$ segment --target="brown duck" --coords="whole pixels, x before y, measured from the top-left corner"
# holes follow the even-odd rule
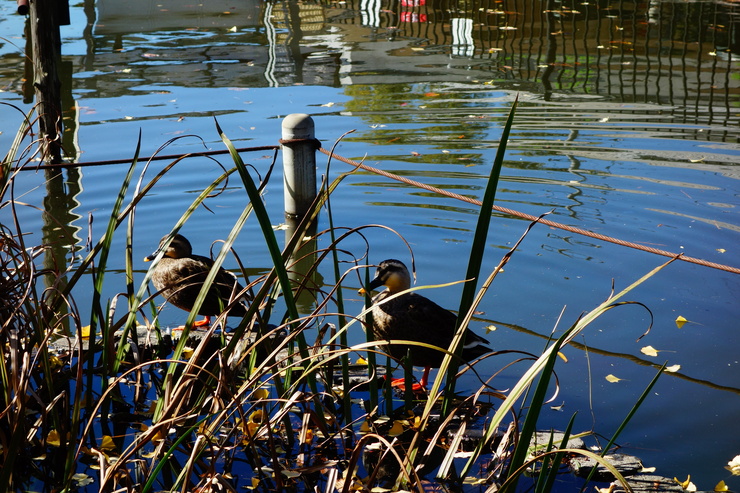
[[[190,312],[207,276],[213,265],[213,260],[208,257],[193,254],[191,244],[184,236],[177,234],[173,238],[153,273],[152,282],[170,304],[184,310]],[[220,267],[218,272],[197,314],[204,316],[204,320],[195,322],[195,326],[210,326],[210,316],[219,315],[244,289],[238,282],[234,274]],[[230,308],[227,316],[242,317],[247,313],[247,304],[242,300]],[[143,260],[152,261],[162,248],[167,237],[161,238],[159,248]]]
[[[421,342],[447,349],[453,340],[457,316],[429,299],[414,292],[408,292],[382,304],[380,302],[395,294],[410,288],[411,281],[408,269],[400,260],[388,259],[379,264],[374,278],[367,287],[368,292],[383,285],[387,288],[372,299],[373,335],[376,340],[400,339]],[[419,383],[419,388],[425,388],[431,367],[439,368],[445,353],[430,348],[412,345],[394,345],[384,347],[394,359],[400,360],[409,353],[414,364],[426,367],[423,376]],[[493,350],[487,346],[487,340],[466,328],[462,358],[466,363]]]

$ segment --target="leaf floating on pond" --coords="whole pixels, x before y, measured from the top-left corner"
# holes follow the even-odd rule
[[[658,350],[657,350],[651,346],[646,346],[640,349],[641,352],[646,355],[655,357],[658,356]]]
[[[594,486],[595,490],[599,493],[612,493],[617,485],[614,483],[610,483],[609,487],[601,488]]]
[[[740,476],[740,455],[736,455],[732,460],[728,462],[728,465],[724,467],[726,469],[732,473],[732,475],[736,476]]]
[[[111,436],[105,435],[102,438],[101,442],[101,446],[100,448],[105,451],[110,451],[115,449],[116,447],[114,442]]]
[[[695,485],[690,481],[690,475],[688,475],[687,480],[683,482],[674,477],[674,481],[678,484],[686,491],[693,492],[697,490]]]
[[[681,366],[678,364],[677,364],[665,368],[664,371],[674,373],[680,370]]]
[[[624,380],[611,374],[610,374],[605,377],[608,382],[612,383],[616,383],[622,380]]]
[[[46,441],[48,446],[49,445],[55,447],[60,447],[61,443],[59,434],[57,430],[52,430],[48,433]]]
[[[729,491],[729,489],[726,484],[723,480],[720,480],[717,484],[714,489],[715,492],[722,492]]]
[[[682,316],[678,316],[675,321],[676,324],[679,329],[681,329],[686,322],[688,322],[688,320]]]

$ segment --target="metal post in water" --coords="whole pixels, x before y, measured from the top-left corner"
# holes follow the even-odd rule
[[[314,131],[314,123],[312,117],[306,114],[290,114],[284,118],[282,125],[282,138],[284,189],[284,202],[286,216],[301,217],[307,213],[311,204],[316,196],[316,164],[315,151],[317,147]]]

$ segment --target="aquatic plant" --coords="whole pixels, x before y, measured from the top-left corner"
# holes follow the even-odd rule
[[[513,491],[523,474],[533,474],[536,492],[550,491],[560,467],[576,454],[591,457],[625,481],[600,454],[566,446],[573,435],[571,418],[561,439],[535,444],[538,414],[547,399],[560,349],[602,314],[624,303],[622,298],[664,266],[656,268],[579,319],[537,355],[501,349],[485,357],[488,363],[502,357],[501,369],[487,376],[477,371],[481,361],[459,367],[462,336],[492,281],[518,249],[535,220],[492,272],[482,278],[484,243],[508,134],[517,105],[513,106],[490,176],[465,277],[484,282],[467,282],[460,304],[457,333],[426,398],[420,400],[409,391],[400,398],[381,375],[393,372],[393,364],[373,340],[349,346],[347,332],[371,321],[369,305],[360,313],[346,313],[342,294],[349,279],[368,280],[370,268],[362,263],[369,251],[349,252],[342,245],[376,225],[345,227],[334,224],[330,199],[349,172],[323,183],[309,213],[293,225],[293,234],[281,249],[261,195],[272,172],[258,179],[217,124],[217,128],[234,164],[200,192],[170,231],[173,237],[201,205],[232,176],[239,176],[249,200],[213,259],[218,268],[232,252],[235,239],[250,217],[257,220],[273,265],[262,277],[249,281],[243,268],[239,274],[252,295],[247,314],[227,332],[223,315],[207,331],[192,331],[197,309],[188,315],[183,332],[175,337],[160,326],[150,282],[154,264],[143,277],[134,275],[135,210],[141,201],[183,157],[173,160],[148,180],[149,161],[142,168],[131,199],[125,199],[139,166],[138,145],[102,235],[80,261],[38,271],[35,261],[49,246],[27,246],[15,210],[11,169],[23,167],[18,151],[29,126],[25,123],[3,163],[1,206],[15,220],[0,228],[0,314],[2,318],[0,373],[0,444],[4,458],[0,471],[0,483],[15,491],[39,488],[68,491],[88,487],[104,491],[234,491],[242,486],[257,491],[424,491],[424,476],[450,491],[483,486],[488,491]],[[125,242],[126,290],[112,300],[102,296],[113,240]],[[73,296],[82,276],[92,276],[94,290],[86,321]],[[480,388],[468,396],[456,393],[457,376],[467,372],[479,373]],[[521,367],[518,383],[508,391],[496,390],[496,375]],[[332,285],[316,285],[311,275],[321,268],[335,273]],[[311,313],[301,313],[297,300],[307,293],[313,298]],[[315,221],[325,209],[330,228],[314,233]],[[195,305],[202,303],[216,271],[206,279]],[[310,329],[317,334],[312,344],[306,339]],[[622,426],[602,452],[609,451]],[[405,379],[411,381],[411,368],[405,368]],[[628,412],[625,425],[640,404]],[[366,357],[351,365],[359,353]]]

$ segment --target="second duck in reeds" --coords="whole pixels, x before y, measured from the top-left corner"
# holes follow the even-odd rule
[[[408,292],[391,299],[387,298],[410,288],[411,282],[409,271],[403,262],[393,259],[382,261],[377,268],[375,276],[366,289],[360,289],[361,293],[368,292],[384,285],[386,289],[374,297],[372,309],[373,323],[372,329],[374,338],[378,340],[406,340],[425,343],[445,349],[449,348],[454,337],[457,316],[429,299],[414,292]],[[446,353],[435,349],[415,345],[391,344],[385,348],[394,359],[399,360],[410,354],[414,365],[426,367],[423,376],[419,383],[419,388],[425,388],[431,367],[439,368]],[[466,328],[462,358],[467,363],[493,350],[487,346],[488,341]]]
[[[192,311],[197,297],[214,263],[211,258],[193,254],[191,243],[183,236],[177,233],[164,251],[164,255],[153,272],[152,282],[169,303],[188,312]],[[220,267],[197,314],[205,316],[204,320],[194,322],[196,326],[210,326],[210,316],[220,315],[227,306],[244,293],[244,289],[237,280],[235,275]],[[248,308],[243,298],[229,309],[228,316],[241,317],[245,316]],[[143,260],[152,261],[164,246],[168,235],[160,240],[159,248]]]

